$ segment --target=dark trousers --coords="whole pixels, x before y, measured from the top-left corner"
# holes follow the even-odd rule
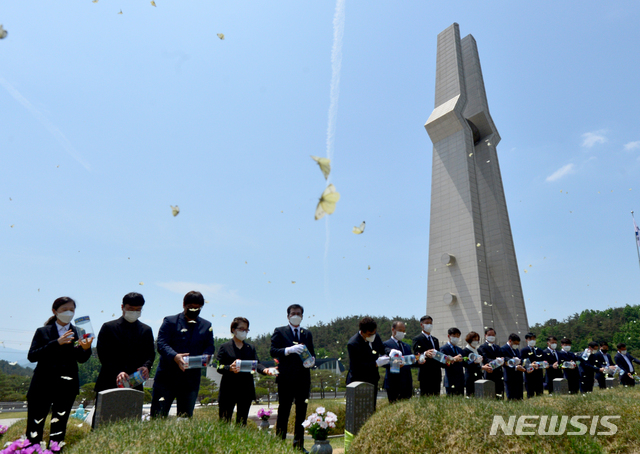
[[[451,396],[464,395],[464,388],[465,387],[462,386],[458,387],[447,387],[445,388],[447,396]]]
[[[183,384],[167,384],[154,381],[153,394],[150,414],[152,418],[159,417],[167,417],[174,400],[177,400],[177,415],[180,416],[192,417],[199,389],[199,385],[197,389],[185,389]]]
[[[495,391],[497,399],[503,399],[504,393],[504,380],[503,371],[501,367],[491,373],[485,372],[485,379],[493,381],[495,385]]]
[[[627,377],[629,376],[625,373],[622,375],[621,376],[620,381],[621,385],[626,386],[631,386],[631,387],[635,386],[635,381],[633,378]]]
[[[236,421],[237,424],[246,425],[247,423],[248,416],[252,401],[245,399],[230,399],[220,402],[219,403],[219,419],[227,422],[231,421],[233,414],[234,408],[237,404]]]
[[[420,396],[439,396],[441,391],[441,376],[438,370],[437,374],[432,372],[432,376],[427,377],[420,380]]]
[[[55,394],[49,398],[35,397],[28,399],[28,410],[26,435],[32,444],[39,444],[43,437],[45,420],[51,409],[52,412],[52,420],[58,419],[50,424],[50,441],[63,442],[65,437],[68,419],[76,396],[63,393],[59,394]],[[35,436],[31,435],[35,432]]]
[[[386,390],[389,403],[397,402],[395,401],[410,399],[412,396],[412,389],[407,387],[395,386],[391,386]]]
[[[600,373],[599,373],[597,374],[596,375],[596,379],[598,383],[600,389],[606,389],[606,377],[604,374]]]
[[[542,377],[531,380],[526,380],[525,385],[527,392],[527,398],[531,398],[537,395],[543,395],[543,382]]]
[[[278,388],[279,404],[277,416],[276,431],[276,435],[281,437],[283,440],[286,439],[287,427],[292,405],[295,400],[295,414],[294,445],[302,447],[304,438],[304,428],[302,424],[306,418],[307,404],[310,389],[308,383],[295,384],[289,383],[279,383]]]
[[[594,375],[592,374],[581,374],[580,385],[580,390],[582,393],[591,392],[593,391],[594,381]]]

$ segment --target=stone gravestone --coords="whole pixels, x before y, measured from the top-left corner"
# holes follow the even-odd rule
[[[345,452],[347,452],[350,444],[354,436],[358,433],[360,429],[374,412],[375,397],[373,384],[362,382],[353,382],[347,385],[346,394],[345,438]]]
[[[618,387],[619,383],[619,380],[615,378],[611,377],[608,377],[604,380],[606,380],[606,388],[613,388]]]
[[[567,379],[563,378],[557,378],[553,380],[553,393],[555,394],[562,395],[569,394],[568,383]]]
[[[144,392],[132,389],[119,388],[102,391],[98,393],[96,402],[94,428],[109,422],[113,422],[124,419],[129,419],[140,420],[142,416],[142,409],[144,397]]]
[[[474,396],[478,398],[484,398],[495,399],[496,395],[495,390],[495,383],[491,380],[486,380],[478,380],[474,382]]]

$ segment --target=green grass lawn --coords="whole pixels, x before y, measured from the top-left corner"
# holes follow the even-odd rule
[[[26,410],[25,412],[4,412],[0,413],[0,420],[4,419],[25,418],[26,418],[27,414]]]
[[[376,412],[367,422],[353,441],[348,454],[387,454],[393,452],[416,453],[433,452],[478,453],[527,453],[531,454],[558,453],[640,453],[640,387],[599,390],[586,395],[544,396],[517,402],[443,397],[414,399],[388,406]],[[538,435],[538,426],[533,429],[524,429],[536,431],[536,435],[504,435],[499,429],[497,435],[490,435],[494,415],[501,415],[506,421],[511,416],[570,416],[586,415],[591,416],[620,415],[620,419],[610,421],[618,427],[616,435],[601,436],[589,434],[592,420],[583,420],[589,427],[585,435]],[[576,428],[569,424],[566,432],[578,432]],[[605,426],[595,426],[596,431],[609,431]]]

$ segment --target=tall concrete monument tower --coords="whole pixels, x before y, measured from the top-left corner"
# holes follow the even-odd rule
[[[435,107],[425,125],[433,144],[427,311],[434,319],[433,334],[440,339],[442,345],[447,340],[447,329],[454,326],[461,330],[463,338],[470,331],[477,331],[483,340],[485,327],[495,327],[498,341],[503,344],[512,331],[523,336],[528,330],[528,323],[496,149],[500,137],[489,112],[476,42],[470,34],[461,40],[458,23],[454,23],[438,35],[435,101]]]

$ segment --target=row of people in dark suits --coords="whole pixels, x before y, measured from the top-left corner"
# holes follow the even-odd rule
[[[588,358],[571,351],[571,340],[565,338],[560,341],[560,350],[556,337],[548,337],[546,348],[537,347],[536,335],[532,333],[525,335],[526,346],[521,347],[521,337],[514,333],[510,334],[506,344],[501,346],[496,343],[496,332],[492,327],[485,330],[484,343],[480,346],[480,334],[472,331],[465,336],[466,347],[460,346],[461,332],[456,328],[449,329],[447,343],[441,347],[438,339],[430,334],[434,323],[432,317],[426,315],[420,319],[422,332],[413,339],[413,350],[403,341],[406,331],[405,323],[398,321],[392,322],[390,339],[383,342],[377,331],[377,325],[372,318],[366,317],[361,320],[358,333],[351,338],[348,344],[350,367],[346,382],[361,381],[372,383],[377,391],[379,376],[378,367],[386,367],[384,385],[390,402],[411,397],[413,390],[411,369],[417,366],[421,397],[439,395],[442,383],[442,370],[445,369],[444,384],[447,395],[474,395],[475,381],[483,378],[494,381],[497,397],[518,400],[523,398],[523,384],[529,398],[542,394],[545,388],[552,394],[554,378],[567,378],[570,393],[591,392],[596,380],[600,388],[604,388],[608,368],[611,372],[617,366],[621,368],[620,380],[623,385],[634,386],[634,364],[640,362],[627,353],[625,344],[618,344],[618,352],[614,363],[608,353],[608,344],[591,342],[588,347]],[[391,373],[389,369],[390,356],[409,355],[413,353],[418,360],[415,364],[401,366],[399,373]],[[497,358],[504,358],[505,365],[492,368],[490,363]],[[435,359],[437,351],[450,358],[444,363]],[[483,357],[481,363],[468,360],[472,354]],[[510,367],[507,362],[514,358],[517,363]],[[526,359],[533,365],[525,370]],[[542,363],[547,362],[549,368],[543,369]]]

